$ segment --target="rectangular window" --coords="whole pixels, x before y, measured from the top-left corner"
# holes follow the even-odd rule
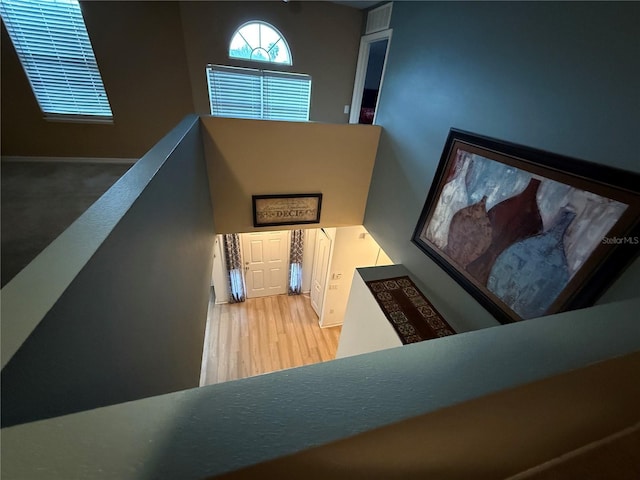
[[[82,15],[78,0],[0,0],[0,13],[28,78],[38,103],[46,118],[53,120],[87,121],[94,122],[112,122],[112,113]]]
[[[215,116],[256,119],[284,120],[293,121],[308,121],[311,89],[311,79],[309,75],[213,65],[207,65],[207,74],[211,114]]]

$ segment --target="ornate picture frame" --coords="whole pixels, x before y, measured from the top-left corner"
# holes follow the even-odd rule
[[[640,174],[617,169],[498,140],[451,128],[434,179],[411,241],[437,263],[502,323],[528,319],[592,305],[605,290],[638,255],[640,244]]]

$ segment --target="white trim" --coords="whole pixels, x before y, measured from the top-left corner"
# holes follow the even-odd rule
[[[227,51],[229,59],[253,62],[268,63],[276,65],[293,66],[293,62],[291,50],[287,41],[283,34],[273,25],[267,22],[260,20],[252,20],[244,23],[237,28],[231,37]],[[241,29],[252,24],[264,25],[276,32],[279,36],[286,48],[289,56],[289,62],[280,62],[269,60],[264,60],[233,56],[231,54],[231,44],[236,37],[238,35],[242,36],[248,46],[254,50],[245,38],[240,32]],[[262,46],[258,47],[265,49]]]
[[[207,370],[210,351],[210,340],[212,335],[211,326],[213,319],[215,303],[214,301],[214,291],[213,287],[210,287],[210,296],[207,308],[207,316],[205,330],[203,352],[201,362],[201,368],[199,382],[199,387],[202,387],[206,385]]]
[[[65,114],[61,114],[45,112],[44,120],[49,122],[70,123],[93,124],[101,124],[112,125],[114,124],[114,120],[113,116],[85,115]]]
[[[379,91],[381,92],[382,88],[393,30],[390,29],[362,36],[360,46],[357,64],[356,74],[354,82],[354,88],[352,98],[349,123],[353,124],[357,124],[359,120],[360,111],[364,89],[367,68],[368,64],[370,47],[371,43],[385,39],[388,39],[387,47],[382,71]],[[376,115],[377,113],[377,103],[379,103],[379,96],[376,105]],[[374,123],[376,118],[374,114]]]
[[[2,156],[0,159],[1,162],[40,162],[63,163],[86,163],[95,164],[93,163],[102,164],[134,164],[139,159],[131,158],[121,158],[99,157],[60,157],[42,156],[44,157],[36,156]]]

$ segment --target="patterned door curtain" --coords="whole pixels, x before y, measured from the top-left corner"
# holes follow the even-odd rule
[[[245,302],[245,290],[240,247],[240,240],[238,234],[223,234],[223,243],[228,274],[230,297],[230,303]]]
[[[289,283],[288,295],[297,295],[301,294],[302,288],[302,265],[304,241],[304,230],[292,230],[291,233],[290,258]]]

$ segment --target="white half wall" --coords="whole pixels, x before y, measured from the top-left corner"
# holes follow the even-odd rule
[[[2,478],[26,479],[79,478],[95,480],[156,478],[203,479],[335,441],[438,410],[446,414],[457,404],[636,351],[640,348],[640,325],[636,318],[640,300],[636,299],[441,338],[396,348],[145,399],[2,429]],[[467,450],[458,448],[457,456],[447,464],[455,470],[465,466],[467,473],[492,458],[496,466],[541,447],[556,447],[552,455],[537,457],[538,463],[568,451],[571,442],[587,442],[595,421],[613,425],[625,399],[631,398],[630,414],[619,420],[626,426],[631,415],[636,423],[638,390],[634,384],[637,361],[621,372],[617,369],[619,381],[601,390],[602,379],[595,379],[586,390],[554,415],[557,422],[541,430],[540,423],[558,402],[572,394],[560,385],[544,398],[553,399],[543,408],[529,395],[509,404],[517,410],[479,406],[479,416],[489,420],[487,428],[470,422],[460,426],[450,415],[442,431],[442,441],[474,439],[476,444]],[[388,457],[356,456],[338,452],[336,456],[316,460],[317,464],[289,461],[291,467],[344,469],[352,461],[359,462],[357,468],[380,468]],[[525,418],[528,422],[517,437],[501,435],[501,420]],[[395,438],[403,438],[416,432],[415,423],[407,422]],[[407,468],[416,466],[416,451],[406,451]],[[249,478],[294,478],[291,474],[278,476],[258,475]],[[467,426],[469,434],[456,438],[458,429]],[[509,475],[497,475],[478,478],[505,478]],[[559,423],[574,422],[563,430]],[[540,440],[531,445],[532,435]],[[514,448],[505,456],[505,448]]]
[[[365,283],[364,275],[367,281],[404,275],[408,275],[407,270],[401,265],[394,265],[383,268],[373,268],[357,269],[354,274],[337,351],[336,358],[340,358],[402,346],[402,342],[386,317]]]
[[[352,282],[356,268],[392,263],[388,257],[368,232],[361,224],[357,226],[343,227],[336,228],[333,240],[333,252],[330,263],[323,313],[320,323],[322,327],[327,327],[342,324],[344,318]]]

